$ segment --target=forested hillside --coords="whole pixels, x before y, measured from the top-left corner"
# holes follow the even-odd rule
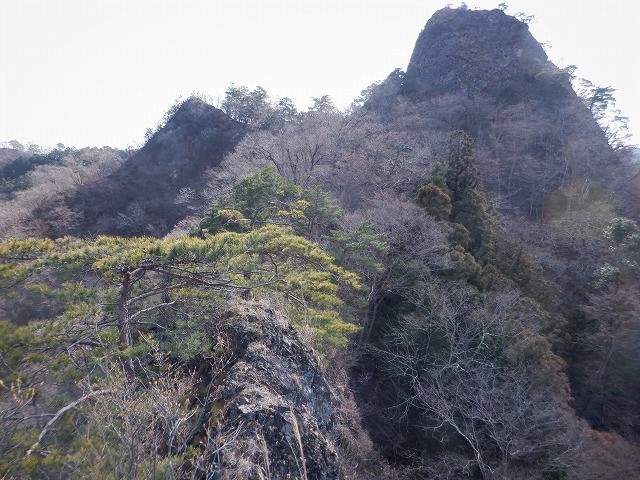
[[[195,97],[175,104],[139,151],[57,149],[48,154],[26,155],[7,148],[0,151],[0,227],[0,478],[473,479],[640,479],[640,236],[638,162],[624,140],[624,121],[608,113],[614,102],[611,89],[574,78],[572,69],[557,69],[524,23],[502,12],[444,8],[427,21],[407,67],[366,88],[347,112],[337,110],[328,96],[316,97],[310,109],[300,112],[289,98],[272,101],[265,90],[231,85],[218,109]]]

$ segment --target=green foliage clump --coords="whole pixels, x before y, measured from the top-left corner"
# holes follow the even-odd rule
[[[299,235],[312,239],[316,239],[333,225],[342,212],[340,207],[330,199],[327,193],[317,186],[305,189],[288,181],[274,168],[264,168],[244,179],[234,186],[232,192],[213,203],[194,232],[198,237],[223,231],[244,232],[269,224],[290,227]]]
[[[31,187],[32,185],[29,175],[25,174],[16,178],[0,178],[0,193],[8,194],[12,193],[16,191],[25,190]]]
[[[437,219],[448,221],[450,228],[449,239],[454,247],[450,255],[454,269],[451,273],[451,278],[464,279],[483,291],[493,290],[497,291],[507,288],[519,288],[548,306],[552,296],[549,291],[549,284],[543,279],[540,266],[525,251],[520,241],[510,238],[499,225],[497,216],[491,209],[480,186],[478,172],[475,164],[474,141],[466,132],[458,131],[452,134],[449,140],[448,153],[443,165],[438,165],[430,179],[418,191],[416,202]]]
[[[0,413],[0,424],[7,429],[0,431],[0,471],[3,475],[36,478],[48,476],[64,477],[69,468],[95,478],[143,478],[172,475],[180,468],[193,468],[194,462],[211,462],[209,450],[194,440],[195,432],[202,430],[202,399],[195,400],[199,387],[194,375],[217,375],[232,358],[234,346],[214,327],[221,310],[241,312],[256,303],[278,305],[294,324],[310,333],[320,351],[331,346],[344,346],[358,327],[345,319],[341,289],[359,291],[359,276],[339,266],[327,252],[289,229],[267,224],[245,232],[223,231],[215,235],[167,239],[106,237],[14,240],[0,245],[0,279],[7,292],[23,287],[62,306],[55,318],[22,326],[0,321],[0,402],[12,407]],[[55,420],[55,435],[50,431],[39,441],[42,426],[24,424],[24,416],[36,404],[47,411],[62,412]]]
[[[384,239],[384,234],[373,232],[373,224],[369,221],[363,221],[350,230],[332,230],[329,235],[325,238],[329,244],[331,253],[335,258],[338,264],[342,265],[356,272],[361,275],[366,275],[366,272],[379,273],[385,269],[380,257],[389,250],[389,245]]]
[[[139,311],[154,306],[145,304],[171,292],[179,292],[183,299],[196,298],[210,292],[252,291],[258,296],[280,293],[289,300],[296,318],[303,319],[333,342],[344,343],[343,333],[355,330],[354,326],[344,322],[338,313],[341,303],[337,293],[339,283],[355,288],[359,286],[357,277],[334,263],[332,257],[310,241],[274,225],[268,225],[245,233],[225,232],[203,238],[188,237],[165,240],[146,238],[117,238],[100,236],[94,240],[71,239],[14,241],[0,245],[0,278],[8,283],[24,281],[27,276],[54,267],[68,270],[79,276],[78,281],[46,285],[31,285],[32,289],[68,303],[63,316],[69,320],[80,318],[93,318],[101,314],[94,307],[96,301],[120,306],[111,310],[116,316],[118,308],[131,310],[135,304]],[[97,276],[102,282],[92,288],[81,280],[89,275]],[[334,327],[341,334],[331,335]],[[158,301],[159,306],[170,302]],[[120,328],[124,320],[119,317]]]
[[[613,219],[604,232],[606,237],[623,246],[633,253],[636,254],[640,253],[640,227],[632,220],[622,217],[618,217]]]
[[[0,351],[6,367],[13,367],[38,345],[42,343],[44,339],[39,339],[30,328],[23,326],[18,326],[12,323],[4,321],[0,321]],[[0,372],[6,373],[2,369]]]
[[[632,284],[637,281],[638,276],[640,273],[640,228],[636,222],[630,219],[623,217],[615,217],[604,230],[604,237],[613,243],[610,249],[617,261],[612,263],[606,262],[597,268],[593,275],[595,288],[601,289],[611,285],[620,286],[624,284]]]
[[[433,183],[427,183],[419,188],[416,200],[417,204],[425,208],[429,214],[433,216],[437,220],[446,220],[451,216],[452,208],[451,199],[444,189]]]

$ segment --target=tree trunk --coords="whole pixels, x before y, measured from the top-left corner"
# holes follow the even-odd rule
[[[129,299],[131,287],[130,280],[130,272],[125,271],[122,276],[117,313],[119,343],[124,345],[128,348],[132,346],[131,325],[130,325],[128,308],[127,303]]]
[[[124,345],[128,350],[132,345],[132,339],[130,318],[128,308],[128,303],[131,291],[131,273],[126,269],[122,275],[117,311],[118,335],[119,344]],[[127,375],[131,376],[134,372],[133,359],[121,356],[121,360]]]

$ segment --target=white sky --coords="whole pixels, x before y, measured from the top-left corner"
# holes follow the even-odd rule
[[[231,82],[252,88],[261,84],[273,98],[290,96],[299,107],[306,108],[312,98],[328,93],[339,107],[346,108],[369,84],[385,78],[393,69],[406,67],[418,35],[433,12],[446,5],[446,0],[120,0],[0,0],[0,141],[16,140],[50,147],[60,142],[70,146],[134,146],[142,139],[146,128],[154,126],[177,97],[199,92],[217,101]],[[577,75],[617,89],[618,106],[631,120],[635,143],[640,143],[640,55],[640,2],[630,0],[566,0],[507,0],[509,13],[523,12],[537,16],[530,29],[539,42],[550,42],[549,57],[559,66],[578,65]],[[469,8],[495,8],[500,1],[468,0]]]

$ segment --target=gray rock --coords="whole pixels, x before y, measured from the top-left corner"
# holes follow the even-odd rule
[[[332,440],[335,436],[333,393],[319,366],[315,352],[302,343],[297,332],[284,317],[267,308],[244,316],[234,316],[224,321],[220,329],[229,339],[235,350],[235,359],[215,383],[209,398],[211,414],[209,421],[209,436],[216,439],[220,446],[215,458],[212,478],[333,479],[340,478],[337,453]]]

